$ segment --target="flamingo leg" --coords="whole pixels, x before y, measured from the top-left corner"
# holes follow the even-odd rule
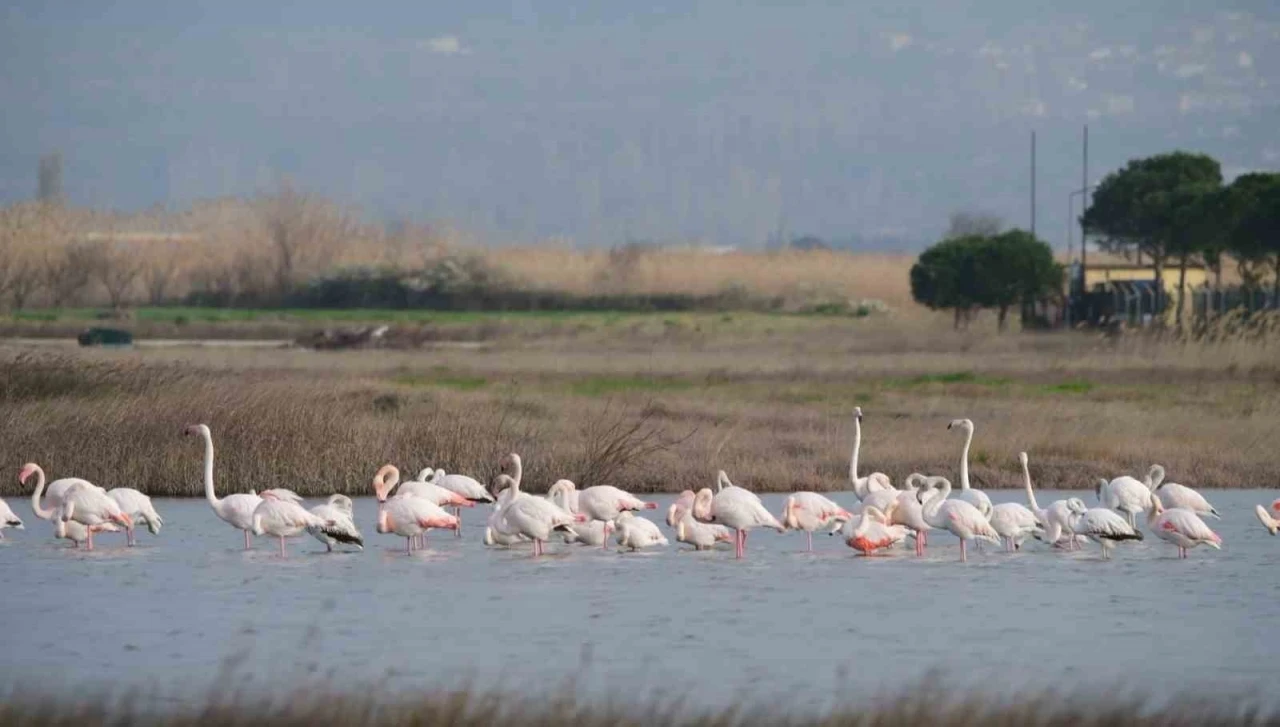
[[[463,509],[459,506],[455,508],[455,515],[457,519],[457,526],[455,529],[455,537],[460,538],[461,536],[461,510]]]
[[[812,552],[813,550],[812,531],[806,531],[807,539],[807,547],[806,552]]]
[[[284,536],[279,536],[280,554],[282,558],[287,557],[285,547],[285,540]]]
[[[244,530],[244,550],[247,551],[251,549],[250,535],[248,530]]]
[[[91,527],[87,529],[87,550],[92,551],[93,549],[93,530]]]
[[[966,542],[963,538],[961,540],[960,538],[961,562],[967,562]]]

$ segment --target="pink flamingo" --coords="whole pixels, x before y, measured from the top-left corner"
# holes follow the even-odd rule
[[[896,508],[896,503],[890,503],[890,512],[882,512],[873,506],[864,506],[858,524],[853,528],[851,536],[846,540],[846,544],[858,551],[864,556],[871,556],[877,551],[893,547],[906,539],[909,529],[904,526],[891,524],[892,510]]]
[[[210,429],[206,424],[189,425],[184,432],[188,435],[202,437],[205,445],[204,468],[204,483],[206,499],[217,516],[232,526],[244,532],[244,550],[251,550],[250,534],[253,528],[253,514],[264,498],[252,493],[240,493],[232,494],[220,499],[215,494],[213,474],[214,449]]]
[[[75,521],[62,523],[60,518],[55,519],[62,505],[62,498],[70,487],[78,483],[91,484],[81,478],[63,478],[49,483],[48,496],[49,508],[43,507],[41,503],[46,488],[44,472],[36,463],[28,463],[22,467],[19,477],[20,484],[24,484],[34,474],[38,479],[31,497],[31,506],[34,514],[40,519],[54,522],[54,538],[71,540],[76,547],[87,541],[89,529]],[[112,522],[94,528],[94,532],[114,532],[121,529]]]
[[[383,501],[394,488],[397,497],[415,497],[427,500],[438,507],[471,508],[476,504],[462,495],[431,482],[418,480],[399,482],[400,474],[399,469],[393,465],[387,464],[380,468],[375,476],[374,483],[375,494],[382,492],[378,497]],[[416,536],[416,546],[423,549],[426,544],[426,529]],[[434,480],[435,471],[427,469],[421,474],[429,474]]]
[[[808,491],[802,491],[790,495],[785,502],[781,520],[785,528],[805,530],[807,539],[806,552],[812,552],[813,548],[812,536],[814,531],[823,528],[842,529],[853,517],[849,512],[827,497]],[[896,491],[886,491],[892,493]]]
[[[406,554],[412,554],[414,540],[420,538],[425,544],[425,534],[429,528],[453,529],[458,526],[458,519],[427,498],[408,494],[398,494],[393,497],[387,497],[398,480],[398,471],[392,464],[381,467],[372,482],[379,505],[377,533],[392,533],[406,538]]]
[[[1195,512],[1182,508],[1171,508],[1166,510],[1159,497],[1152,497],[1148,511],[1148,528],[1158,537],[1177,546],[1180,560],[1188,557],[1188,549],[1202,544],[1220,550],[1222,540]]]
[[[101,488],[86,482],[76,484],[69,488],[64,495],[58,519],[60,530],[58,537],[65,537],[65,522],[76,521],[87,528],[87,550],[94,550],[93,535],[95,528],[108,524],[118,524],[128,530],[133,526],[132,518],[121,510],[120,506]]]
[[[572,513],[582,513],[588,520],[608,522],[616,521],[621,513],[658,508],[656,503],[643,501],[627,492],[616,487],[605,485],[598,485],[577,490],[575,483],[566,479],[560,479],[548,491],[548,497],[560,503],[562,507]],[[607,541],[602,544],[602,548],[608,548]],[[570,507],[563,507],[566,502]]]
[[[298,536],[311,530],[324,528],[329,523],[307,510],[301,505],[291,500],[278,498],[274,493],[268,491],[253,513],[252,522],[253,533],[258,536],[269,535],[278,538],[281,558],[287,557],[285,542],[285,538]]]
[[[735,557],[741,559],[745,557],[745,543],[748,530],[757,527],[768,527],[784,533],[785,528],[763,505],[757,495],[731,483],[724,470],[717,472],[717,484],[721,489],[713,495],[709,488],[704,488],[695,495],[693,515],[696,520],[706,523],[722,524],[736,531],[735,546]]]

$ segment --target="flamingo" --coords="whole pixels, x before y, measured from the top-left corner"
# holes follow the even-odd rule
[[[341,494],[333,494],[328,498],[327,503],[311,508],[310,512],[324,523],[309,527],[308,532],[319,541],[325,544],[328,552],[332,552],[334,544],[341,543],[353,545],[363,551],[363,538],[353,520],[353,506],[350,498]]]
[[[852,515],[833,501],[826,497],[813,492],[804,491],[791,494],[785,501],[781,521],[786,529],[801,529],[806,532],[807,544],[806,552],[812,552],[813,548],[812,536],[814,531],[822,528],[843,529],[844,525],[852,519]],[[896,491],[881,491],[892,494],[897,497]]]
[[[1131,527],[1136,527],[1136,514],[1148,510],[1153,495],[1147,484],[1131,476],[1123,475],[1110,481],[1100,478],[1094,493],[1102,506],[1124,514]],[[1147,480],[1151,481],[1155,472],[1154,468],[1147,474]]]
[[[61,524],[55,519],[62,504],[62,498],[71,486],[79,483],[90,484],[85,480],[78,478],[63,478],[50,483],[48,499],[50,507],[45,509],[41,504],[41,500],[46,491],[45,475],[42,469],[35,463],[27,463],[22,469],[19,476],[20,484],[25,484],[32,474],[37,475],[37,483],[30,500],[33,513],[39,518],[46,521],[54,521],[54,538],[71,540],[76,547],[88,539],[89,529],[78,522],[73,521]],[[93,528],[95,532],[112,532],[120,530],[113,522]]]
[[[911,473],[904,482],[905,486],[896,499],[886,511],[890,524],[904,526],[915,533],[915,552],[917,556],[924,556],[927,545],[928,532],[931,528],[924,518],[922,506],[916,496],[918,485],[914,484],[925,481],[926,477],[920,473]]]
[[[696,494],[693,509],[694,518],[705,523],[721,524],[736,530],[735,547],[735,558],[742,559],[745,555],[745,546],[747,530],[757,527],[770,527],[781,533],[786,529],[763,505],[756,495],[730,482],[726,473],[721,469],[717,475],[717,484],[721,489],[713,495],[709,488],[704,488]]]
[[[597,485],[578,490],[572,480],[562,479],[554,483],[548,491],[548,497],[563,509],[571,513],[581,513],[590,521],[616,521],[621,513],[626,512],[658,508],[655,502],[645,502],[625,491],[609,485]],[[605,542],[601,547],[608,547]]]
[[[693,545],[695,550],[710,550],[718,542],[729,542],[733,537],[733,531],[722,525],[702,523],[693,518],[692,510],[696,495],[692,490],[684,490],[670,507],[666,518],[667,524],[675,530],[676,541]]]
[[[1259,520],[1272,536],[1276,535],[1280,528],[1280,520],[1276,519],[1280,516],[1280,498],[1271,503],[1271,512],[1275,513],[1275,517],[1262,505],[1255,506],[1255,512]]]
[[[252,532],[258,536],[268,535],[278,538],[281,558],[287,557],[285,542],[285,538],[299,536],[304,532],[326,528],[330,523],[310,512],[296,502],[286,499],[280,499],[274,494],[268,491],[254,511],[252,518]]]
[[[657,525],[645,518],[637,515],[630,511],[623,511],[614,520],[616,527],[616,542],[625,550],[636,551],[644,548],[668,545],[668,540],[662,534]]]
[[[902,542],[907,536],[909,530],[906,526],[890,524],[893,512],[896,507],[896,502],[890,505],[890,512],[886,513],[872,506],[864,506],[861,516],[846,543],[864,556],[872,556],[876,551],[889,548]]]
[[[922,513],[926,522],[933,528],[948,530],[960,539],[961,562],[967,562],[966,542],[971,539],[983,539],[996,543],[1000,542],[998,534],[978,509],[966,500],[947,500],[953,489],[950,481],[943,477],[929,477],[924,488],[917,491],[917,499],[922,505]],[[926,493],[932,493],[926,498]]]
[[[544,498],[532,496],[519,491],[519,479],[500,473],[495,485],[502,484],[510,494],[502,507],[497,530],[505,535],[519,534],[533,541],[533,556],[544,555],[544,544],[554,532],[573,533],[575,523],[586,523],[586,515],[581,513],[571,513]],[[518,455],[508,455],[503,464],[514,460],[517,474],[520,468]]]
[[[484,540],[486,546],[499,546],[508,547],[515,544],[529,541],[524,536],[518,533],[504,530],[502,521],[503,509],[515,493],[509,487],[501,492],[497,499],[493,510],[488,517]],[[499,478],[511,479],[508,475],[502,474]]]
[[[380,468],[374,478],[374,489],[380,500],[385,500],[389,492],[395,488],[396,497],[416,497],[424,499],[439,507],[474,508],[474,503],[460,495],[432,482],[413,480],[400,483],[399,479],[400,475],[399,469],[393,465],[387,464]],[[416,536],[417,547],[425,547],[426,531],[424,530]],[[430,479],[435,479],[434,470],[424,469],[421,474],[427,475]]]
[[[123,512],[129,515],[135,522],[139,520],[145,522],[149,531],[154,535],[158,534],[163,524],[163,520],[154,508],[150,498],[138,490],[130,488],[114,488],[106,492],[113,499]],[[135,528],[131,525],[126,530],[127,544],[130,548],[136,545]]]
[[[1080,498],[1069,498],[1068,503],[1072,513],[1069,520],[1070,532],[1083,536],[1101,545],[1103,559],[1110,559],[1115,543],[1130,540],[1143,540],[1142,533],[1128,524],[1125,518],[1113,510],[1105,508],[1088,508]]]
[[[264,499],[255,493],[240,493],[232,494],[220,499],[215,496],[213,473],[214,449],[210,429],[206,424],[189,425],[184,432],[188,435],[200,435],[205,442],[204,476],[205,496],[215,514],[225,522],[244,532],[244,551],[251,549],[250,534],[253,528],[253,513]]]
[[[669,506],[666,518],[667,525],[673,528],[687,515],[691,513],[695,497],[695,493],[691,490],[687,489],[681,492],[673,503]]]
[[[1060,546],[1065,536],[1066,540],[1066,547],[1075,547],[1076,537],[1070,527],[1071,510],[1066,499],[1057,500],[1051,503],[1048,508],[1041,509],[1036,500],[1029,471],[1029,460],[1026,452],[1019,452],[1019,459],[1022,466],[1025,487],[1029,508],[1042,525],[1044,539],[1053,546]]]
[[[379,504],[377,533],[392,533],[406,538],[406,553],[411,555],[415,538],[425,543],[425,534],[429,528],[453,529],[457,527],[458,519],[450,515],[428,497],[414,495],[412,487],[408,492],[402,484],[394,497],[388,496],[399,480],[399,469],[389,464],[380,468],[373,479],[374,492]],[[459,498],[453,493],[448,493],[455,503]]]
[[[61,524],[74,520],[87,528],[87,550],[93,551],[93,534],[96,527],[106,524],[116,524],[129,530],[133,527],[132,518],[121,510],[120,506],[101,488],[85,481],[69,487],[64,494],[57,518],[60,538],[66,537],[65,526]]]
[[[1023,540],[1038,530],[1040,524],[1036,514],[1026,507],[1019,503],[1001,503],[993,506],[989,520],[992,527],[1001,537],[1005,542],[1007,551],[1011,552],[1020,549]]]
[[[1188,549],[1201,544],[1220,550],[1222,539],[1193,511],[1181,508],[1165,509],[1160,499],[1152,497],[1150,504],[1147,523],[1148,527],[1157,537],[1174,544],[1178,547],[1179,558],[1184,559],[1188,557]]]
[[[890,478],[882,472],[874,472],[864,477],[858,477],[858,467],[861,438],[861,423],[863,416],[861,407],[855,407],[854,417],[855,433],[855,440],[850,462],[850,477],[855,496],[861,501],[865,500],[868,494],[876,491],[893,489]]]
[[[444,469],[434,469],[432,478],[428,481],[424,476],[425,470],[419,474],[418,479],[430,482],[460,495],[473,503],[494,503],[494,498],[479,481],[466,475],[446,473]],[[455,531],[456,537],[461,537],[461,506],[454,506],[454,514],[459,520],[459,526]]]
[[[3,530],[7,528],[12,528],[20,530],[25,529],[22,520],[18,517],[4,500],[0,499],[0,540],[5,540]]]
[[[250,489],[250,494],[254,494],[264,498],[270,496],[282,501],[286,501],[302,505],[304,497],[293,491],[285,488],[272,488],[259,492]]]
[[[614,521],[589,521],[574,527],[572,531],[564,533],[563,539],[566,544],[572,544],[576,543],[588,546],[598,546],[602,545],[606,547],[611,534],[615,531],[616,525]]]
[[[1189,487],[1174,482],[1164,482],[1165,470],[1160,464],[1153,464],[1150,469],[1145,483],[1158,499],[1159,498],[1166,509],[1181,508],[1189,510],[1202,516],[1208,515],[1220,520],[1220,515],[1212,505],[1197,491]]]
[[[960,491],[956,496],[956,500],[969,502],[981,513],[984,518],[989,518],[992,510],[992,504],[989,498],[985,493],[970,486],[968,460],[970,448],[974,433],[974,423],[969,418],[954,420],[948,424],[948,431],[954,428],[965,431],[965,441],[960,466]]]

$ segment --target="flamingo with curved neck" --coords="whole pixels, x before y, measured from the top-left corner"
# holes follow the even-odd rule
[[[984,518],[989,518],[992,510],[992,504],[989,497],[983,491],[972,488],[970,484],[968,460],[975,427],[972,420],[966,418],[954,420],[947,425],[948,430],[955,428],[965,431],[965,442],[961,456],[960,469],[960,492],[956,493],[955,500],[968,502],[976,508]]]
[[[850,462],[850,478],[855,495],[860,501],[865,500],[869,493],[880,490],[893,490],[892,484],[888,476],[881,472],[874,472],[864,477],[858,477],[858,469],[860,446],[862,437],[861,426],[863,415],[861,407],[855,407],[854,423],[855,427],[855,439]]]
[[[235,493],[222,498],[216,497],[213,474],[214,450],[210,428],[204,424],[190,425],[184,430],[187,435],[197,435],[203,438],[205,447],[204,462],[204,486],[206,499],[217,516],[234,527],[244,532],[244,550],[251,549],[250,534],[254,527],[253,518],[256,509],[264,500],[256,494]]]
[[[62,504],[63,497],[70,488],[78,483],[91,484],[81,478],[63,478],[55,481],[48,486],[48,497],[50,508],[42,507],[42,500],[46,493],[46,476],[41,467],[34,463],[26,463],[19,474],[19,482],[24,485],[33,474],[37,477],[37,483],[31,497],[31,506],[34,514],[40,519],[53,522],[55,538],[70,540],[77,547],[89,538],[89,528],[74,520],[61,525],[61,517],[55,519]],[[104,524],[94,528],[94,532],[114,532],[120,529],[113,524]],[[54,485],[58,485],[56,494]]]
[[[925,486],[917,494],[917,499],[922,505],[922,513],[926,521],[931,527],[948,530],[960,538],[961,562],[967,562],[966,542],[971,539],[984,539],[996,543],[1000,543],[999,536],[979,510],[969,502],[962,500],[947,500],[948,496],[952,493],[952,484],[944,477],[929,477]],[[926,500],[925,493],[931,493]]]

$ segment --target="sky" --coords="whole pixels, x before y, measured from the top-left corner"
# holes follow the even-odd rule
[[[1207,152],[1220,160],[1227,175],[1280,166],[1280,2],[957,0],[950,2],[578,2],[574,0],[434,2],[116,2],[12,0],[0,3],[1,202],[32,197],[40,155],[61,152],[66,193],[72,203],[127,211],[267,191],[283,178],[382,220],[448,224],[495,245],[561,237],[581,245],[612,245],[631,240],[761,246],[773,236],[817,235],[866,248],[917,250],[937,239],[953,211],[985,211],[1025,228],[1030,222],[1030,132],[1038,137],[1037,233],[1058,248],[1066,244],[1069,192],[1081,186],[1081,129],[1090,127],[1090,183],[1135,157],[1179,149]]]

